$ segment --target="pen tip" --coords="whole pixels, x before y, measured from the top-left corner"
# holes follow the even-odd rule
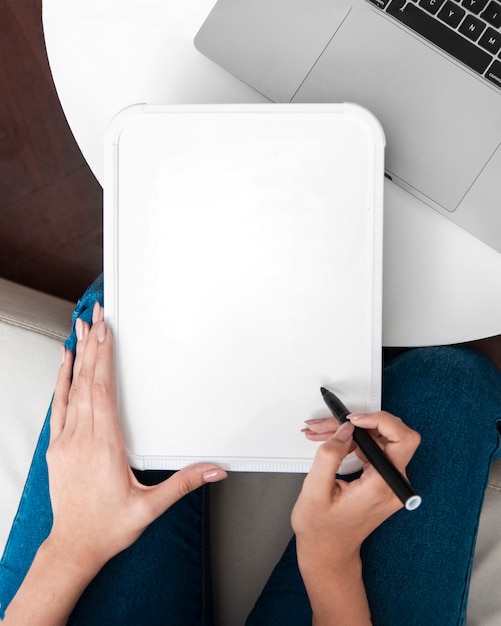
[[[328,390],[326,388],[322,387],[321,386],[320,390],[323,396],[327,393],[328,393]]]

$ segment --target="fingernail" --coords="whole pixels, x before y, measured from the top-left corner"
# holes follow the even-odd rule
[[[313,418],[311,419],[305,420],[305,423],[308,424],[316,424],[324,422],[326,418]]]
[[[94,305],[92,317],[92,321],[94,325],[96,323],[99,321],[101,308],[99,302],[96,301]]]
[[[205,482],[215,482],[220,480],[221,479],[226,477],[226,472],[220,469],[212,469],[214,470],[210,470],[206,471],[203,475],[203,478]]]
[[[102,320],[97,328],[97,335],[98,341],[99,343],[103,343],[106,339],[107,329],[105,324]]]
[[[77,337],[77,341],[82,341],[84,337],[84,326],[82,320],[78,317],[75,324],[75,330]]]
[[[354,413],[356,414],[351,414],[347,416],[347,419],[351,421],[356,421],[368,416],[365,414]]]
[[[66,349],[64,345],[62,346],[61,347],[61,365],[64,364],[66,357]]]
[[[345,422],[339,427],[333,436],[336,439],[345,442],[349,440],[352,437],[354,428],[350,422]]]

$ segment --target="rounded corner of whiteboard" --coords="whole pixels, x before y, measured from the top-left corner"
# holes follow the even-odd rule
[[[366,126],[372,137],[375,145],[384,148],[386,144],[385,132],[381,123],[374,113],[362,105],[355,103],[350,102],[344,103],[345,111],[350,113]]]
[[[119,142],[120,135],[124,127],[131,118],[143,114],[146,106],[144,103],[135,103],[124,108],[117,112],[110,120],[106,129],[105,136],[105,147],[115,146]]]

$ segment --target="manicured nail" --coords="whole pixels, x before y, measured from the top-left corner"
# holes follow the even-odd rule
[[[333,436],[336,439],[345,442],[349,440],[352,436],[354,427],[350,422],[345,422],[339,427]]]
[[[324,420],[329,418],[313,418],[311,419],[305,420],[305,423],[308,424],[317,424],[326,421]]]
[[[351,421],[356,421],[365,417],[367,417],[367,415],[366,414],[354,413],[356,414],[351,414],[347,416],[347,419]]]
[[[105,324],[104,321],[100,321],[98,326],[97,329],[97,335],[98,341],[99,343],[103,343],[106,339],[107,329]]]
[[[64,364],[66,357],[66,349],[64,345],[62,346],[61,347],[61,365]]]
[[[84,326],[82,320],[78,317],[75,324],[75,329],[78,341],[82,341],[84,337]]]
[[[101,308],[99,302],[96,301],[94,305],[92,317],[92,320],[93,324],[97,323],[99,321],[100,317]]]
[[[203,478],[205,482],[214,482],[218,481],[223,478],[226,477],[226,472],[220,469],[214,469],[212,470],[208,470],[203,474]]]

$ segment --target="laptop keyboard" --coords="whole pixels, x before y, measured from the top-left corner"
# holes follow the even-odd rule
[[[476,72],[501,89],[501,3],[494,0],[369,0],[375,5],[402,23]]]

